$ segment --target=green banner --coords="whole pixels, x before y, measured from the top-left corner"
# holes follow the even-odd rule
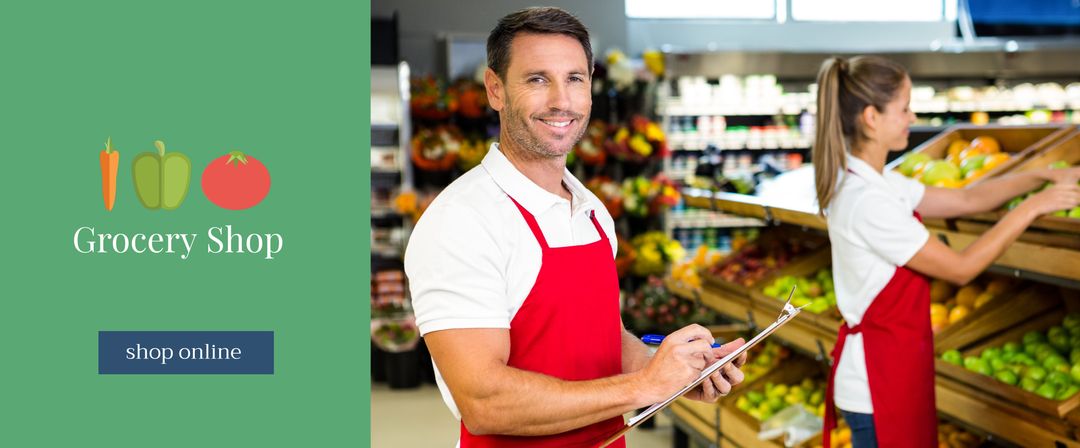
[[[80,2],[3,2],[0,9],[0,134],[6,147],[1,178],[3,194],[0,300],[0,446],[158,446],[367,446],[369,439],[369,100],[370,10],[368,2]],[[270,375],[102,375],[98,373],[98,331],[273,331],[275,368]]]

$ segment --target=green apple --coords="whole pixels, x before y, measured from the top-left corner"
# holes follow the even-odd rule
[[[1001,358],[990,358],[989,363],[993,371],[996,372],[1003,370],[1007,366],[1007,362]]]
[[[1025,377],[1041,382],[1045,379],[1047,375],[1047,371],[1043,367],[1037,366],[1030,366],[1025,372]]]
[[[928,155],[924,153],[912,153],[907,155],[898,167],[898,171],[906,176],[911,177],[918,166],[924,163],[930,162],[933,159]]]
[[[1066,215],[1070,218],[1080,218],[1080,205],[1069,210],[1068,214]]]
[[[921,181],[927,185],[934,185],[940,182],[947,181],[957,181],[962,178],[960,168],[950,162],[943,160],[935,160],[928,163],[922,174]]]
[[[1053,354],[1044,359],[1042,364],[1048,371],[1052,371],[1057,370],[1057,367],[1063,365],[1068,365],[1068,361],[1059,355]]]
[[[988,155],[980,154],[968,158],[963,161],[960,166],[961,175],[963,178],[967,178],[969,174],[982,168]]]
[[[1035,390],[1036,394],[1048,399],[1054,399],[1057,392],[1057,388],[1052,384],[1048,383],[1044,383]]]
[[[1015,342],[1008,342],[1003,345],[1002,351],[1006,353],[1020,353],[1020,345]]]
[[[1016,374],[1011,371],[1007,370],[1002,370],[995,373],[994,376],[997,380],[1005,383],[1011,385],[1015,385],[1018,383],[1019,379]]]
[[[1064,160],[1059,160],[1052,163],[1048,166],[1048,168],[1053,169],[1060,169],[1069,168],[1070,166],[1068,162]]]
[[[1024,334],[1023,339],[1023,344],[1028,345],[1040,342],[1045,342],[1046,340],[1045,335],[1039,332],[1035,331],[1031,331]]]
[[[979,356],[983,359],[992,359],[1001,357],[1002,352],[1001,348],[993,347],[984,350]]]
[[[1055,399],[1060,401],[1068,398],[1076,394],[1080,390],[1080,386],[1074,385],[1069,385],[1056,393]]]
[[[964,364],[962,356],[958,350],[953,349],[947,351],[942,354],[941,359],[949,363],[960,366]]]
[[[738,398],[736,402],[736,407],[741,410],[745,412],[752,408],[748,398],[744,395]]]
[[[1040,386],[1040,382],[1031,378],[1027,377],[1023,377],[1020,381],[1020,387],[1024,390],[1030,392],[1034,392]]]
[[[1071,376],[1067,373],[1060,372],[1055,370],[1048,374],[1045,382],[1061,386],[1067,385],[1071,384]]]

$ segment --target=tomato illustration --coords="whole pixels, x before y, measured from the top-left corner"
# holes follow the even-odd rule
[[[231,210],[240,210],[252,207],[261,202],[269,192],[271,181],[267,168],[258,159],[239,151],[233,151],[212,161],[203,172],[201,183],[204,194],[211,202],[220,207]]]

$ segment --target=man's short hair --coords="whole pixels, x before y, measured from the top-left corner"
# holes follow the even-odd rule
[[[508,15],[502,18],[490,33],[487,42],[487,64],[501,79],[505,79],[510,59],[510,47],[515,36],[519,33],[560,34],[576,38],[582,46],[588,62],[588,69],[591,76],[593,65],[593,55],[588,31],[585,27],[576,17],[564,10],[554,7],[532,7]]]

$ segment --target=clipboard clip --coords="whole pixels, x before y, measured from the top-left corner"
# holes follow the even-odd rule
[[[797,287],[793,286],[782,309],[780,314],[776,320],[781,321],[786,320],[798,314],[804,308],[810,304],[806,304],[800,307],[796,307],[791,305],[791,301],[796,288]]]

